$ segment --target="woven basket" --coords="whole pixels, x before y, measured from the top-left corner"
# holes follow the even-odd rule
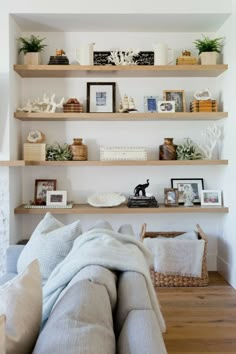
[[[169,275],[156,272],[152,268],[150,271],[153,284],[156,287],[194,287],[207,286],[209,282],[207,267],[206,257],[207,249],[207,240],[206,236],[198,224],[196,226],[198,234],[198,240],[203,239],[205,242],[204,246],[204,250],[202,262],[202,272],[201,277],[190,277],[178,275]],[[166,237],[175,237],[180,235],[185,232],[152,232],[146,231],[146,224],[143,224],[141,234],[141,240],[148,237],[155,238],[159,236]]]

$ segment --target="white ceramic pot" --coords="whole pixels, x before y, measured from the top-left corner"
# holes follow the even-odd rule
[[[24,55],[24,64],[29,65],[37,65],[41,64],[41,56],[39,52],[30,52]]]
[[[204,52],[200,54],[200,59],[201,65],[215,65],[219,63],[220,54],[217,52]]]

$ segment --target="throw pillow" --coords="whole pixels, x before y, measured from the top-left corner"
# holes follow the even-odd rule
[[[82,233],[80,221],[78,220],[68,225],[63,224],[50,213],[47,213],[45,216],[37,226],[28,242],[25,246],[18,259],[17,266],[17,271],[22,272],[34,259],[38,259],[43,280],[43,283],[45,283],[52,271],[66,256],[72,248],[74,240]]]
[[[31,263],[23,273],[18,275],[12,280],[0,287],[0,313],[6,315],[5,331],[6,353],[9,354],[25,354],[32,353],[40,328],[42,312],[42,289],[41,276],[38,261],[36,260]]]
[[[5,354],[5,317],[4,315],[0,315],[0,354]]]

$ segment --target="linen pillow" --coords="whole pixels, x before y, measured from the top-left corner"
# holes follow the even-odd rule
[[[74,240],[82,233],[80,221],[78,220],[68,225],[63,224],[50,213],[46,213],[46,214],[34,231],[31,237],[18,258],[17,266],[17,270],[20,274],[34,259],[38,259],[43,280],[43,283],[45,283],[52,271],[66,256],[72,248]]]
[[[5,338],[6,354],[25,354],[32,353],[33,348],[37,338],[40,328],[42,313],[42,284],[38,261],[36,260],[31,263],[23,273],[18,275],[12,280],[0,287],[0,313],[6,315],[5,332]]]
[[[5,354],[5,317],[4,315],[0,315],[0,354]]]

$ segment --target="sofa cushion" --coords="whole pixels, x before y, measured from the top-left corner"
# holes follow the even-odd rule
[[[46,213],[46,214],[34,231],[30,239],[24,248],[19,257],[17,264],[17,268],[18,272],[22,272],[34,259],[38,259],[43,280],[45,282],[56,265],[62,261],[72,248],[74,240],[82,233],[80,221],[78,220],[68,225],[63,224],[50,213]]]
[[[41,278],[38,261],[34,260],[23,273],[18,275],[11,281],[0,287],[0,314],[6,315],[6,350],[7,354],[26,354],[31,353],[38,335],[40,327],[42,312],[42,289]]]
[[[69,287],[53,309],[42,331],[39,336],[34,349],[33,354],[44,354],[48,353],[65,354],[115,354],[116,350],[115,336],[114,336],[111,306],[108,294],[105,286],[94,283],[88,280],[81,280]]]
[[[5,315],[0,315],[0,354],[5,354],[6,347],[5,346]]]

